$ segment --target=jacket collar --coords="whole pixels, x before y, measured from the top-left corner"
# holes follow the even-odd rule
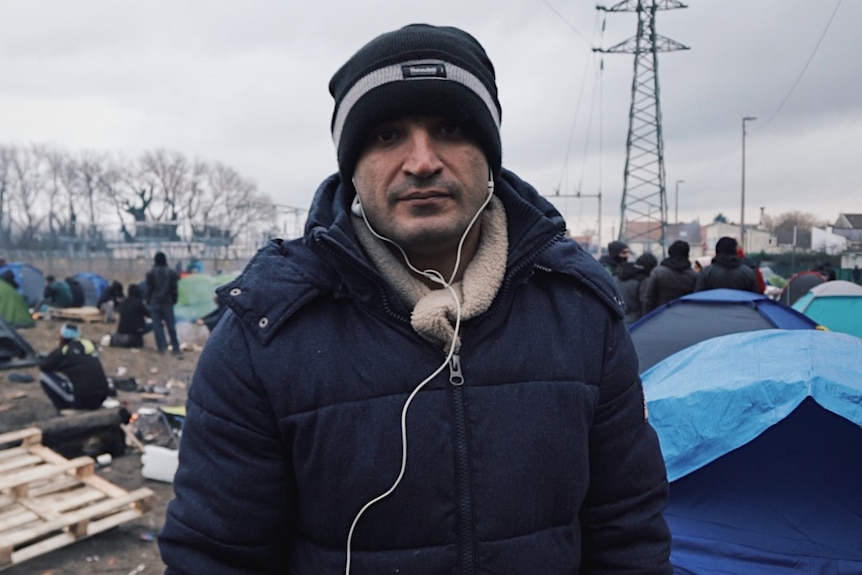
[[[315,194],[306,224],[304,237],[293,241],[272,240],[259,251],[236,279],[218,288],[217,293],[262,344],[268,342],[292,313],[317,297],[351,297],[376,310],[409,321],[409,311],[369,261],[360,247],[350,220],[350,207],[354,193],[335,174],[323,181]],[[532,187],[504,168],[498,177],[495,194],[504,204],[509,240],[509,252],[504,284],[526,280],[535,266],[572,277],[596,292],[603,301],[621,317],[621,299],[612,279],[593,257],[571,240],[564,239],[565,223],[558,211]]]

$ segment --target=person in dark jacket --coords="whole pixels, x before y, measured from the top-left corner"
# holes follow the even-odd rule
[[[754,270],[744,264],[742,260],[737,254],[737,241],[730,237],[722,237],[717,241],[715,250],[716,254],[710,265],[703,269],[698,275],[695,287],[695,291],[723,288],[749,291],[760,293],[758,287]]]
[[[61,308],[71,307],[74,302],[73,294],[68,284],[62,280],[57,280],[52,274],[45,277],[45,287],[43,293],[43,298],[39,305],[44,304],[50,307]]]
[[[625,323],[630,324],[638,320],[643,314],[643,293],[645,282],[658,263],[656,256],[648,252],[638,257],[635,262],[624,262],[618,267],[615,279],[623,296],[626,308]]]
[[[690,244],[683,240],[675,240],[668,249],[668,255],[652,273],[644,285],[643,296],[643,313],[645,314],[675,299],[694,292],[698,274],[693,268],[689,258],[690,252]]]
[[[600,258],[599,261],[612,276],[616,275],[620,266],[627,261],[630,254],[629,246],[625,242],[619,241],[613,241],[608,244],[607,250],[607,254],[603,254]]]
[[[115,313],[118,309],[124,297],[124,289],[121,282],[114,280],[104,289],[97,302],[96,306],[104,315],[105,323],[114,323],[115,319]]]
[[[336,73],[329,87],[336,104],[331,126],[340,169],[321,184],[310,208],[303,239],[269,242],[236,279],[216,290],[230,309],[206,342],[190,387],[171,504],[158,540],[167,575],[265,573],[364,575],[386,573],[452,574],[551,573],[670,575],[670,535],[662,514],[669,488],[656,434],[647,420],[634,348],[625,326],[619,291],[598,262],[566,234],[564,217],[531,186],[501,167],[500,112],[492,64],[475,38],[456,28],[411,25],[371,40]]]
[[[151,316],[148,308],[142,299],[142,291],[139,285],[132,283],[128,289],[128,295],[120,303],[118,311],[120,317],[116,333],[111,336],[111,347],[121,347],[138,348],[143,347],[143,336],[153,330],[153,323],[149,320]]]
[[[40,361],[40,385],[58,412],[67,409],[93,410],[100,407],[109,394],[109,385],[94,342],[82,337],[79,328],[73,324],[62,324],[59,336],[59,346]]]
[[[153,325],[153,330],[157,348],[159,354],[164,354],[167,348],[167,342],[165,336],[165,330],[167,330],[173,354],[179,356],[180,350],[176,329],[176,322],[174,312],[174,307],[178,299],[178,277],[176,272],[168,266],[166,257],[163,252],[157,252],[154,257],[154,266],[146,273],[146,299]]]

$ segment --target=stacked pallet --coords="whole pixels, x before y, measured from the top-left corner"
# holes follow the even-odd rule
[[[67,459],[41,444],[42,434],[38,428],[30,428],[0,435],[0,570],[104,531],[141,516],[150,509],[153,493],[150,489],[144,488],[129,492],[95,474],[95,461],[89,457]]]
[[[49,314],[51,319],[60,320],[69,320],[78,321],[86,323],[100,323],[104,321],[104,316],[98,308],[93,306],[83,306],[81,307],[59,308],[53,308],[42,316]]]

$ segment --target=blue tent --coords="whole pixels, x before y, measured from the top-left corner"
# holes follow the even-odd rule
[[[16,281],[19,285],[18,290],[27,302],[28,306],[33,307],[42,299],[45,286],[45,280],[42,271],[30,264],[25,262],[12,262],[0,267],[0,274],[11,269]]]
[[[841,280],[834,280],[814,286],[793,304],[793,308],[823,325],[830,330],[854,335],[862,338],[862,287],[852,282]]]
[[[727,289],[713,289],[689,294],[660,306],[631,325],[629,329],[640,363],[640,371],[644,372],[658,362],[680,350],[710,338],[733,333],[769,329],[816,329],[817,322],[788,306],[775,301],[761,294],[746,291]]]
[[[71,276],[81,285],[84,295],[84,301],[83,305],[88,306],[96,306],[103,291],[107,288],[109,283],[107,279],[98,274],[90,272],[81,272]]]
[[[658,434],[671,483],[669,503],[665,513],[673,535],[672,560],[678,574],[754,574],[821,573],[862,574],[862,425],[862,339],[840,333],[815,330],[766,330],[722,336],[687,348],[657,364],[642,375],[650,421]]]

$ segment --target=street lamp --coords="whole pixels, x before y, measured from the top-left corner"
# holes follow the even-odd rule
[[[740,234],[741,246],[744,252],[748,252],[745,240],[746,236],[745,229],[745,162],[746,154],[745,150],[746,122],[756,120],[756,117],[744,117],[742,120],[742,168],[741,191],[741,206],[740,229]]]
[[[678,198],[679,184],[684,182],[684,180],[677,180],[675,183],[675,222],[677,226],[679,225],[678,212]],[[679,234],[679,230],[677,230],[677,234]]]

